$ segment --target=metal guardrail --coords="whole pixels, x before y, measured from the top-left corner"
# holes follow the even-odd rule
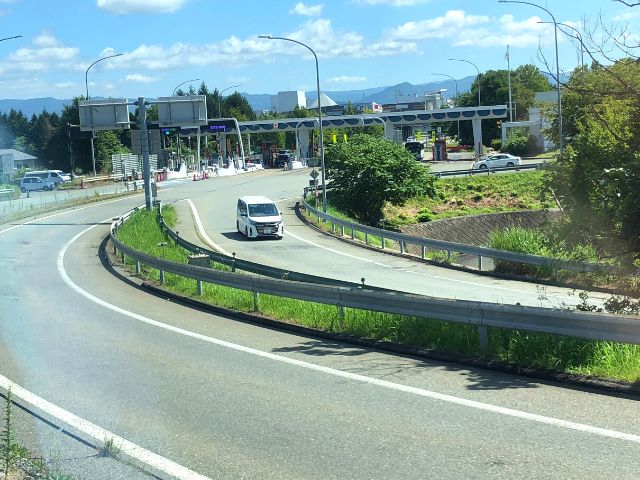
[[[436,172],[430,172],[433,176],[440,177],[452,176],[471,175],[488,174],[510,171],[527,170],[537,170],[544,167],[545,163],[539,163],[535,164],[529,164],[510,167],[502,167],[482,169],[455,170]]]
[[[505,305],[483,302],[444,299],[393,291],[376,291],[365,286],[351,287],[295,282],[287,280],[239,274],[169,261],[140,252],[120,242],[116,234],[119,227],[129,216],[125,215],[112,224],[110,238],[116,252],[123,257],[128,256],[136,262],[136,271],[140,272],[141,264],[158,269],[162,280],[166,272],[197,280],[198,292],[202,293],[202,282],[213,283],[250,292],[254,294],[254,310],[259,311],[259,294],[266,294],[331,305],[341,308],[352,308],[474,325],[478,326],[481,348],[488,349],[488,327],[524,330],[596,340],[601,340],[640,344],[640,321],[637,317],[522,306]]]
[[[192,243],[182,238],[168,227],[164,221],[163,217],[159,214],[158,219],[161,229],[173,240],[181,247],[195,254],[204,254],[209,256],[212,261],[230,267],[233,271],[239,270],[272,278],[285,279],[296,282],[308,283],[356,288],[362,286],[362,284],[317,276],[260,264],[241,259],[234,256],[229,256],[213,251]],[[366,287],[378,291],[393,291],[393,290],[376,287]]]
[[[386,240],[396,241],[399,246],[400,253],[406,254],[406,244],[415,245],[421,248],[421,258],[425,260],[428,249],[434,250],[445,251],[450,260],[453,253],[464,253],[478,257],[478,270],[482,270],[483,258],[535,265],[541,267],[548,267],[554,270],[566,270],[582,272],[593,272],[597,271],[622,275],[640,275],[638,270],[629,270],[615,266],[550,258],[542,256],[525,254],[440,240],[431,239],[409,235],[359,224],[339,219],[314,208],[306,202],[306,195],[309,189],[305,187],[301,204],[307,211],[331,224],[334,234],[339,226],[342,236],[345,237],[345,230],[351,230],[351,240],[355,240],[355,232],[362,232],[365,236],[365,243],[369,244],[368,235],[379,237],[383,248]]]

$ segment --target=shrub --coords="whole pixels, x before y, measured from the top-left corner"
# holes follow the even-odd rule
[[[505,230],[492,232],[490,239],[490,247],[496,249],[528,254],[546,256],[551,256],[546,236],[542,232],[520,227],[510,227]],[[550,276],[552,272],[552,268],[545,266],[540,266],[518,263],[501,260],[495,260],[495,272],[523,275]]]
[[[502,149],[502,140],[497,138],[492,140],[491,141],[491,146],[494,150],[499,151]]]

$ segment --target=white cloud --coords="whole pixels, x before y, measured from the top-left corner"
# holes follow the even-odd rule
[[[355,0],[357,4],[376,5],[387,5],[395,7],[411,6],[415,6],[421,4],[427,3],[431,0]]]
[[[451,10],[446,12],[444,16],[418,21],[411,21],[399,26],[391,31],[392,38],[402,39],[419,40],[429,38],[445,38],[450,37],[460,32],[471,27],[489,22],[490,17],[482,15],[467,15],[463,10]]]
[[[97,0],[97,7],[114,14],[156,13],[173,13],[181,8],[188,0]]]
[[[77,85],[73,82],[61,82],[59,83],[54,83],[53,85],[58,88],[65,89],[69,88],[75,85]]]
[[[48,72],[54,70],[71,70],[75,68],[79,51],[77,47],[64,46],[50,33],[45,31],[35,37],[32,41],[33,46],[19,48],[10,54],[7,58],[0,66],[0,74],[5,75],[9,75],[14,78],[26,74],[31,74],[35,72]]]
[[[145,75],[139,74],[129,74],[124,77],[123,81],[131,82],[144,83],[149,83],[157,81],[158,79],[154,77],[150,77]]]
[[[629,11],[618,15],[612,16],[612,20],[616,22],[626,22],[637,17],[637,12],[635,11]]]
[[[258,62],[281,61],[282,57],[299,58],[312,58],[311,53],[303,47],[285,41],[260,39],[256,36],[243,39],[233,36],[219,42],[208,44],[187,44],[178,42],[168,46],[157,44],[143,44],[131,51],[110,60],[108,68],[133,68],[143,70],[164,70],[190,66],[201,67],[213,65],[222,65],[226,68],[238,68]],[[359,33],[337,31],[333,29],[330,20],[318,19],[305,22],[299,30],[287,33],[282,36],[301,41],[310,46],[321,58],[348,57],[356,58],[397,55],[418,52],[418,47],[414,42],[387,40],[369,43]]]
[[[60,45],[60,42],[56,39],[54,35],[46,31],[44,31],[32,39],[32,43],[33,41],[34,46],[43,48],[50,47],[56,47]]]
[[[325,81],[328,83],[339,84],[364,82],[368,79],[366,77],[358,76],[351,76],[343,75],[329,78]]]
[[[538,23],[542,20],[536,16],[531,17],[523,21],[515,21],[512,15],[504,15],[497,21],[493,21],[491,28],[487,27],[475,29],[468,29],[460,32],[456,37],[454,41],[454,46],[478,46],[485,47],[504,46],[509,45],[515,47],[528,47],[535,46],[546,40],[551,43],[553,42],[553,26],[545,23],[544,24]],[[561,36],[558,41],[562,41]]]
[[[512,15],[504,15],[499,18],[482,15],[467,15],[463,10],[451,10],[446,12],[444,16],[423,20],[407,22],[393,29],[389,33],[390,38],[397,40],[423,40],[431,38],[449,39],[452,46],[472,46],[489,47],[510,45],[514,47],[525,47],[536,46],[543,40],[553,41],[553,27],[547,24],[540,24],[541,19],[536,15],[522,21],[516,21]]]
[[[322,13],[323,5],[306,5],[302,2],[298,2],[294,7],[294,8],[289,11],[290,14],[294,14],[306,16],[318,16]]]

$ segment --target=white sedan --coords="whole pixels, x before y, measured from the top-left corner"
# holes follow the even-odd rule
[[[512,167],[521,165],[521,157],[515,156],[505,153],[496,153],[481,157],[472,163],[472,169],[491,169],[501,167]]]

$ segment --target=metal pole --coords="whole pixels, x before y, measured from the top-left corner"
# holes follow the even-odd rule
[[[509,121],[511,122],[513,121],[512,106],[512,96],[511,85],[510,66],[510,62],[509,45],[507,45],[507,52],[506,54],[508,70],[508,91],[509,113]]]
[[[196,79],[192,79],[181,83],[176,86],[173,91],[173,96],[176,96],[176,92],[178,88],[182,85],[196,81],[198,81],[201,79],[197,78]]]
[[[143,170],[145,194],[145,204],[148,211],[152,210],[151,185],[151,172],[149,158],[149,150],[147,130],[146,119],[146,110],[144,97],[139,97],[137,103],[139,114],[140,137],[141,149],[143,160]]]
[[[524,4],[536,7],[546,12],[551,16],[554,26],[555,55],[556,57],[556,73],[557,95],[558,122],[559,140],[559,145],[560,155],[563,155],[564,145],[562,122],[561,89],[559,71],[559,60],[557,36],[558,24],[555,19],[555,18],[551,12],[542,6],[533,3],[517,0],[498,0],[499,3],[511,3]]]
[[[477,77],[478,97],[478,106],[482,105],[481,104],[481,100],[480,81],[480,73],[479,69],[476,64],[470,61],[463,59],[453,59],[451,58],[448,60],[453,61],[458,61],[468,63],[475,67],[477,71]]]
[[[456,106],[459,106],[457,105],[458,93],[458,84],[457,80],[453,77],[447,74],[439,73],[432,73],[432,75],[436,75],[448,77],[449,78],[455,82],[456,102]],[[458,118],[457,123],[457,136],[459,142],[460,136],[460,121]]]
[[[276,37],[269,35],[262,35],[258,37],[273,40],[282,40],[292,42],[300,45],[308,49],[313,55],[315,60],[316,72],[317,94],[319,129],[319,142],[321,171],[322,193],[323,213],[327,211],[325,176],[324,153],[323,133],[320,86],[319,75],[319,67],[317,55],[313,49],[307,45],[299,41],[284,37]]]
[[[231,86],[226,88],[219,92],[218,99],[218,118],[221,118],[221,105],[222,93],[232,88],[235,88],[241,86],[241,84],[239,84],[237,85]]]
[[[104,60],[111,58],[118,57],[124,54],[115,54],[103,57],[97,60],[90,64],[86,70],[85,75],[86,99],[89,100],[88,83],[88,73],[91,68],[96,64]],[[96,168],[95,156],[94,147],[94,143],[95,131],[92,131],[91,144],[91,150],[93,171],[94,177],[97,175]]]

